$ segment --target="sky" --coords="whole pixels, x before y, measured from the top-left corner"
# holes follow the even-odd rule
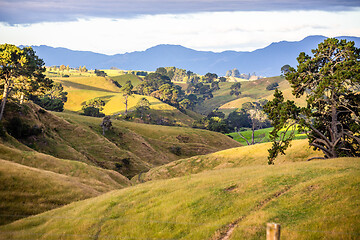
[[[265,47],[273,42],[284,41],[299,41],[310,35],[321,35],[329,37],[344,36],[355,36],[360,37],[360,0],[262,0],[102,0],[0,0],[0,44],[7,43],[18,45],[46,45],[54,47],[63,47],[75,50],[91,51],[110,55],[124,52],[142,51],[159,44],[175,44],[198,50],[219,52],[227,50],[244,51],[251,51]]]

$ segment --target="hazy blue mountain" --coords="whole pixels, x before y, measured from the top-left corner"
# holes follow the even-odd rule
[[[225,75],[226,71],[237,67],[241,73],[255,73],[262,76],[272,76],[279,75],[281,67],[286,64],[293,66],[297,65],[296,59],[300,52],[305,52],[311,55],[311,49],[315,49],[319,43],[327,38],[323,36],[310,36],[300,41],[292,42],[284,41],[273,43],[264,48],[249,52],[226,51],[218,53],[207,51],[198,51],[178,45],[159,45],[146,50],[122,54],[110,55],[101,54],[85,51],[74,51],[63,48],[56,48],[45,46],[32,46],[38,55],[43,58],[47,66],[59,65],[63,64],[72,67],[86,66],[89,69],[98,69],[114,67],[126,70],[142,70],[153,71],[159,67],[173,66],[192,71],[199,74],[206,74],[207,72],[216,73],[221,76]],[[357,47],[360,46],[360,37],[337,37],[355,41]]]

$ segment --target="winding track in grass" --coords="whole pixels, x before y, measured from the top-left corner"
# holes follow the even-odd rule
[[[247,214],[242,216],[231,223],[222,228],[217,231],[212,239],[213,240],[229,240],[232,234],[235,229],[239,224],[242,221],[249,215],[254,212],[259,210],[265,206],[266,204],[275,199],[276,199],[287,192],[291,189],[291,186],[285,186],[285,188],[273,194],[269,197],[260,202],[256,205],[254,209]]]

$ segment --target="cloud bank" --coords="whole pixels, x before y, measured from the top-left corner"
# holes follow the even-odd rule
[[[18,45],[47,45],[55,47],[64,47],[75,50],[85,50],[109,54],[121,53],[144,50],[159,44],[175,44],[198,50],[219,52],[227,50],[250,51],[265,47],[273,42],[284,40],[291,41],[298,41],[310,35],[323,35],[328,37],[343,36],[359,36],[360,30],[360,9],[353,11],[332,12],[324,11],[271,11],[219,12],[208,12],[192,14],[175,14],[145,15],[135,18],[121,18],[117,19],[101,18],[82,19],[70,22],[48,22],[13,26],[0,23],[0,43],[10,43]]]
[[[75,21],[79,19],[94,18],[135,18],[140,15],[169,14],[183,14],[188,13],[211,12],[246,11],[277,11],[300,10],[344,11],[346,11],[360,6],[360,0],[276,0],[272,1],[264,0],[119,0],[106,0],[102,1],[96,0],[79,0],[75,1],[71,0],[0,0],[0,22],[6,23],[11,25],[16,24],[27,24],[43,22],[54,22]]]

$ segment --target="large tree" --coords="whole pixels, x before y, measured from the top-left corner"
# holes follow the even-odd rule
[[[290,67],[285,76],[291,85],[293,93],[296,97],[306,96],[307,107],[297,107],[293,101],[285,101],[283,95],[279,90],[275,89],[274,99],[267,104],[264,108],[275,127],[271,134],[273,145],[269,152],[269,164],[273,164],[273,162],[279,153],[283,154],[289,145],[294,136],[294,132],[297,126],[308,135],[310,145],[317,149],[322,150],[326,158],[335,158],[341,156],[360,156],[360,49],[355,47],[354,42],[349,42],[330,38],[319,44],[317,49],[311,51],[314,55],[310,56],[302,52],[297,59],[298,63],[297,69]],[[293,131],[288,138],[284,132],[280,133],[282,128]]]
[[[268,121],[266,115],[263,110],[263,106],[267,103],[267,100],[260,100],[257,102],[249,102],[242,104],[242,107],[241,111],[247,115],[249,119],[252,133],[251,141],[250,142],[242,135],[240,131],[237,131],[238,135],[245,140],[248,145],[253,145],[261,142],[265,139],[264,138],[259,141],[255,141],[255,131],[262,128],[266,123]]]
[[[127,81],[125,85],[123,86],[122,87],[120,90],[122,93],[124,98],[125,110],[125,115],[127,114],[128,108],[128,97],[131,96],[132,96],[133,92],[133,86],[131,82],[132,81]]]
[[[230,95],[234,95],[239,96],[241,93],[240,88],[241,90],[241,83],[239,82],[234,83],[232,86],[231,84],[230,90],[231,88]]]
[[[2,119],[6,103],[10,94],[13,93],[19,97],[21,102],[30,95],[35,95],[44,93],[45,90],[51,87],[52,81],[44,76],[44,72],[46,71],[43,60],[37,57],[31,46],[21,49],[14,45],[8,44],[2,44],[0,47],[0,84],[3,88],[3,96],[0,107],[0,120]]]

